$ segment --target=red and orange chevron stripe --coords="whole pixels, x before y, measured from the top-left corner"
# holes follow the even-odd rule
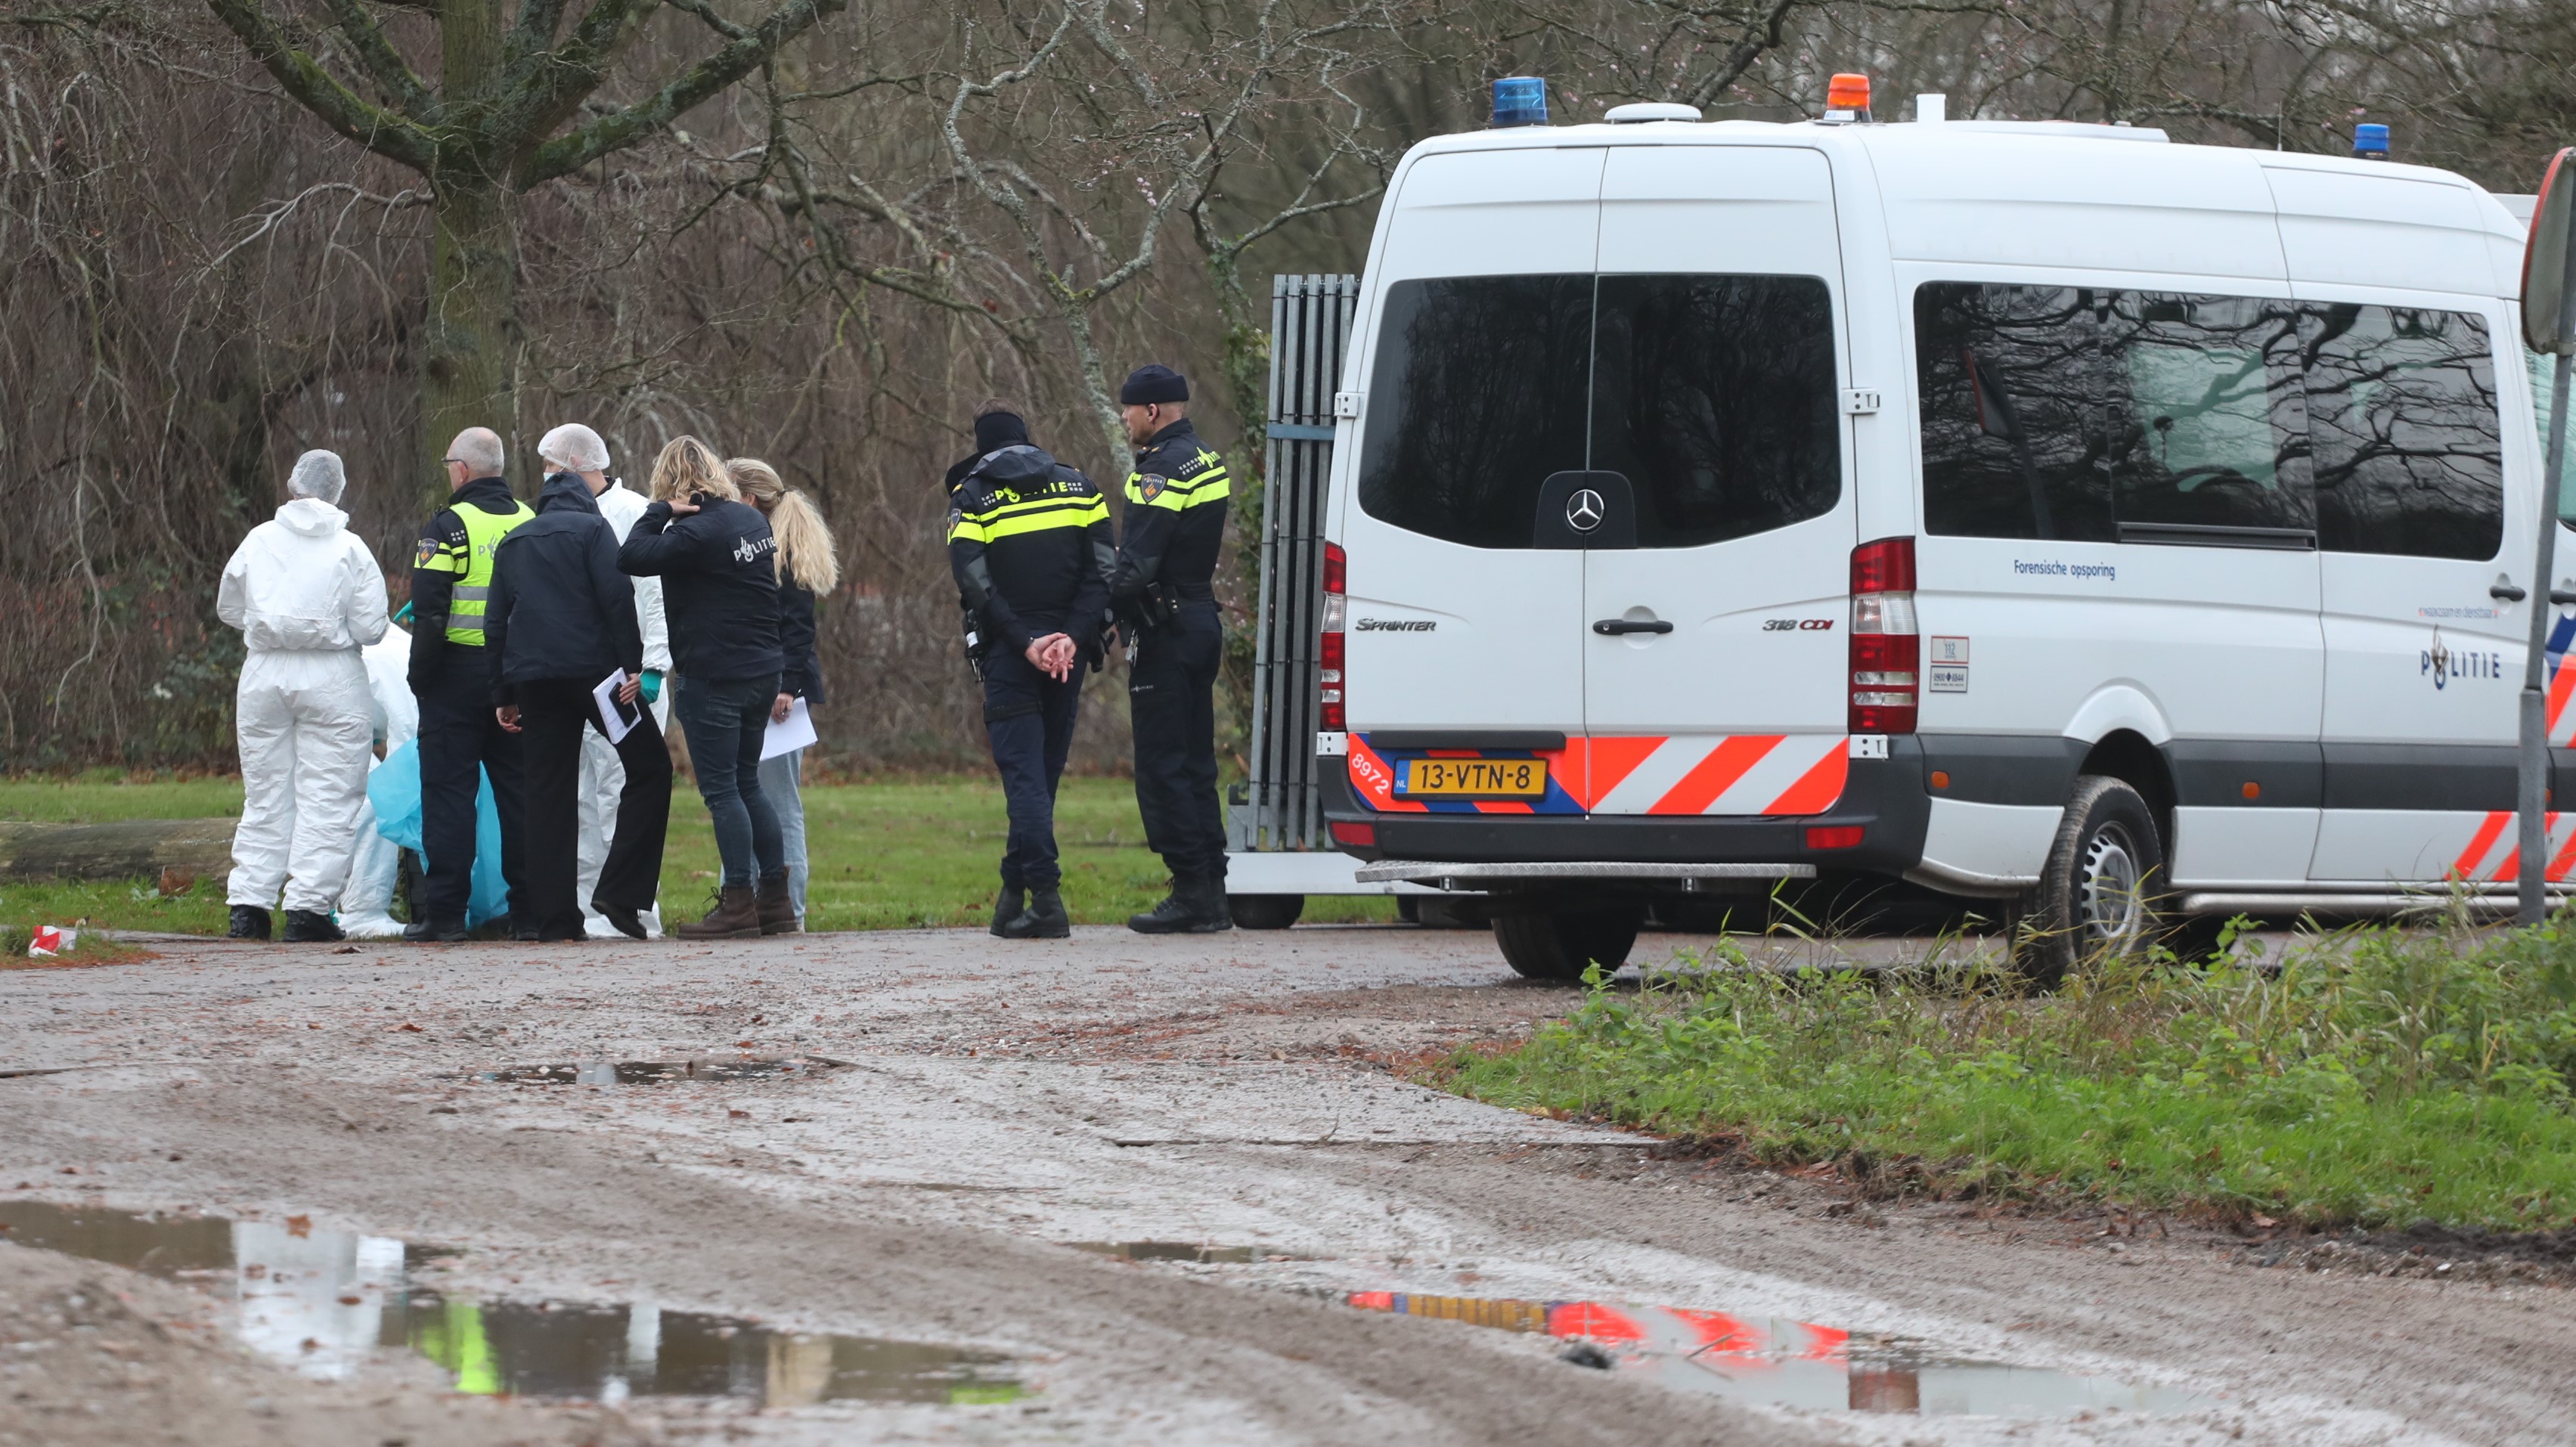
[[[1395,812],[1778,816],[1820,814],[1832,808],[1847,785],[1848,741],[1842,734],[1615,736],[1570,739],[1564,749],[1535,752],[1550,765],[1548,795],[1534,801],[1427,801],[1398,798],[1392,793],[1397,770],[1363,733],[1350,737],[1349,770],[1354,789],[1372,809]],[[1441,756],[1534,756],[1529,750],[1441,750]]]

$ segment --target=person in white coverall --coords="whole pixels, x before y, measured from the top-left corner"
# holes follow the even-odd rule
[[[317,449],[299,457],[288,479],[289,502],[251,532],[226,564],[216,606],[223,623],[243,631],[248,651],[237,690],[237,732],[245,795],[228,886],[231,938],[269,940],[272,909],[284,897],[287,942],[341,940],[331,912],[349,871],[375,730],[372,701],[360,648],[378,642],[388,629],[388,597],[381,571],[365,545],[346,530],[347,516],[336,506],[347,481],[340,457]]]
[[[613,839],[625,772],[615,749],[597,730],[584,729],[578,800],[578,898],[585,916],[585,934],[605,938],[619,933],[607,918],[589,906]],[[587,483],[601,512],[621,545],[648,504],[645,498],[608,475],[609,457],[603,438],[583,424],[563,424],[545,434],[537,449],[545,473],[575,472]],[[667,729],[670,703],[663,686],[672,663],[660,577],[632,578],[643,643],[643,697],[659,725]],[[657,907],[638,912],[650,938],[661,934]]]

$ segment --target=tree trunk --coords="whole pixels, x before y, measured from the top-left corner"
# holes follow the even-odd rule
[[[81,881],[153,879],[166,870],[202,877],[219,877],[230,869],[235,818],[141,820],[86,824],[0,823],[0,879]]]
[[[434,179],[435,241],[423,370],[421,446],[432,505],[443,504],[447,488],[439,464],[457,433],[471,426],[488,426],[503,436],[514,470],[526,471],[515,423],[515,385],[520,339],[515,307],[517,257],[512,197],[491,179],[450,171]]]
[[[464,140],[443,147],[430,174],[435,224],[423,370],[420,448],[429,466],[424,479],[434,506],[443,504],[448,490],[439,463],[456,434],[468,427],[487,426],[502,435],[512,466],[525,470],[517,435],[514,392],[520,346],[515,300],[517,265],[514,206],[498,158]],[[456,119],[451,134],[474,137],[496,100],[503,45],[501,0],[439,0],[442,98]]]

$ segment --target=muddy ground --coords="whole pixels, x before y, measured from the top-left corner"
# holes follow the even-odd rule
[[[2531,1443],[2576,1441],[2576,1302],[2559,1273],[2520,1274],[2452,1242],[2426,1253],[2254,1240],[2195,1226],[1856,1202],[1832,1184],[1672,1153],[1645,1138],[1486,1108],[1408,1085],[1383,1065],[1463,1040],[1517,1037],[1575,997],[1514,980],[1482,934],[1353,927],[1156,942],[1109,930],[1010,946],[967,931],[828,936],[727,946],[172,947],[136,964],[0,972],[0,1215],[24,1242],[64,1206],[168,1213],[217,1243],[207,1270],[133,1256],[160,1276],[0,1244],[0,1442],[774,1442]],[[591,1085],[476,1080],[474,1072],[580,1062],[701,1060],[749,1054],[848,1062],[782,1077]],[[1546,1302],[1632,1304],[1729,1317],[1630,1311],[1646,1337],[1578,1362],[1545,1330]],[[691,1351],[733,1364],[674,1396]],[[1854,1333],[1840,1354],[1795,1322]]]

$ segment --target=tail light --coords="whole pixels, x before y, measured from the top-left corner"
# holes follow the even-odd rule
[[[1863,544],[1853,550],[1851,565],[1852,615],[1848,650],[1850,677],[1848,732],[1855,734],[1910,734],[1916,730],[1920,691],[1920,642],[1915,606],[1916,573],[1913,538],[1896,536]]]
[[[1345,632],[1347,615],[1346,554],[1341,546],[1327,542],[1324,553],[1320,645],[1320,728],[1327,732],[1347,732],[1344,696]]]

